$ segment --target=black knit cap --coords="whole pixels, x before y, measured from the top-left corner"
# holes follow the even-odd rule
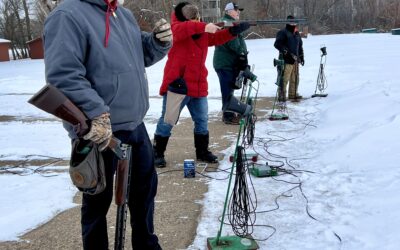
[[[287,24],[294,26],[298,25],[297,24],[297,23],[290,21],[295,19],[296,18],[292,15],[288,15],[287,18]]]

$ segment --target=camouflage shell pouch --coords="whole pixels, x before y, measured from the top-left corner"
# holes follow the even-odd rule
[[[105,168],[103,158],[98,148],[98,144],[94,143],[94,142],[81,139],[76,139],[72,141],[72,149],[70,161],[70,166],[69,171],[71,179],[73,183],[78,189],[84,193],[92,195],[98,194],[102,192],[106,188]]]

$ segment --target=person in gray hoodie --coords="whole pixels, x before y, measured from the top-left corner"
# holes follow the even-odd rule
[[[82,139],[94,141],[104,149],[112,135],[132,146],[132,162],[131,185],[129,196],[129,206],[132,231],[132,249],[161,249],[153,227],[154,199],[157,189],[157,175],[154,167],[152,146],[144,124],[143,119],[149,107],[148,83],[145,68],[159,61],[167,54],[172,42],[172,35],[169,23],[162,19],[156,23],[152,33],[142,32],[131,12],[118,4],[117,0],[65,0],[49,14],[45,22],[43,38],[45,54],[45,69],[46,81],[60,90],[76,105],[80,108],[91,121],[90,130]],[[98,195],[83,194],[81,216],[83,249],[108,249],[108,240],[106,216],[113,196],[113,176],[115,172],[117,160],[111,150],[105,149],[102,153],[106,168],[106,189]],[[78,138],[71,125],[63,123],[72,140]]]

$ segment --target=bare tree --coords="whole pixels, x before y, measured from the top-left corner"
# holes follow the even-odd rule
[[[23,10],[24,10],[25,18],[26,31],[27,39],[30,40],[33,38],[31,28],[31,23],[30,18],[28,5],[26,0],[22,0]]]
[[[245,8],[241,16],[241,20],[268,19],[283,19],[289,14],[293,14],[300,18],[304,17],[308,18],[310,30],[315,34],[356,32],[363,28],[374,27],[384,31],[400,27],[400,0],[394,0],[251,0],[236,0],[238,4]],[[25,42],[41,34],[45,17],[63,0],[0,0],[0,35],[7,39],[12,41],[14,59],[27,56]],[[162,17],[168,20],[175,5],[184,0],[125,0],[124,6],[131,10],[136,17],[142,29],[150,31],[155,20]],[[283,25],[264,25],[255,27],[250,30],[264,37],[273,37]],[[224,7],[231,0],[221,0],[221,12]],[[186,0],[201,7],[201,0]]]
[[[13,18],[12,14],[9,10],[9,2],[3,2],[0,6],[0,11],[1,15],[0,22],[0,28],[1,32],[4,37],[5,38],[12,41],[11,38],[15,36],[14,34],[14,30],[16,30],[15,18]],[[11,43],[11,48],[14,61],[18,56],[19,55],[15,54],[19,52],[14,49],[14,45],[15,44]]]
[[[20,58],[24,58],[28,57],[28,51],[26,45],[27,38],[23,21],[20,14],[23,9],[21,1],[16,0],[3,0],[0,11],[2,15],[1,22],[2,32],[5,38],[11,41],[11,48],[14,59]]]
[[[44,24],[44,21],[47,16],[58,4],[62,2],[62,0],[58,0],[54,1],[50,0],[38,0],[35,5],[36,13],[37,18],[39,23]]]

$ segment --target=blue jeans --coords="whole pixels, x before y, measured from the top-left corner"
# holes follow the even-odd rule
[[[207,97],[192,97],[186,96],[181,103],[180,112],[186,105],[191,115],[192,119],[194,123],[194,134],[198,134],[203,135],[208,134],[208,102]],[[164,122],[164,117],[166,110],[167,93],[163,97],[162,113],[157,124],[157,126],[155,134],[163,137],[167,137],[171,136],[171,131],[173,126],[169,124]]]
[[[228,101],[230,96],[233,95],[234,91],[232,87],[236,80],[236,76],[235,71],[231,70],[227,70],[219,69],[216,72],[218,76],[219,79],[222,98],[222,107],[224,108]],[[232,118],[235,114],[232,112],[224,112],[222,116],[226,119]]]
[[[161,250],[158,239],[154,232],[153,222],[154,206],[154,199],[157,191],[158,179],[154,166],[152,145],[148,135],[144,124],[142,123],[133,131],[117,131],[113,134],[124,143],[132,145],[131,175],[129,199],[130,222],[132,227],[132,249],[143,250]],[[117,158],[111,150],[106,150],[102,153],[105,164],[106,180],[106,188],[102,193],[95,195],[83,194],[81,213],[81,218],[83,245],[83,249],[88,250],[108,250],[108,239],[106,215],[109,209],[112,200],[114,188],[113,187],[114,175],[117,163]]]

